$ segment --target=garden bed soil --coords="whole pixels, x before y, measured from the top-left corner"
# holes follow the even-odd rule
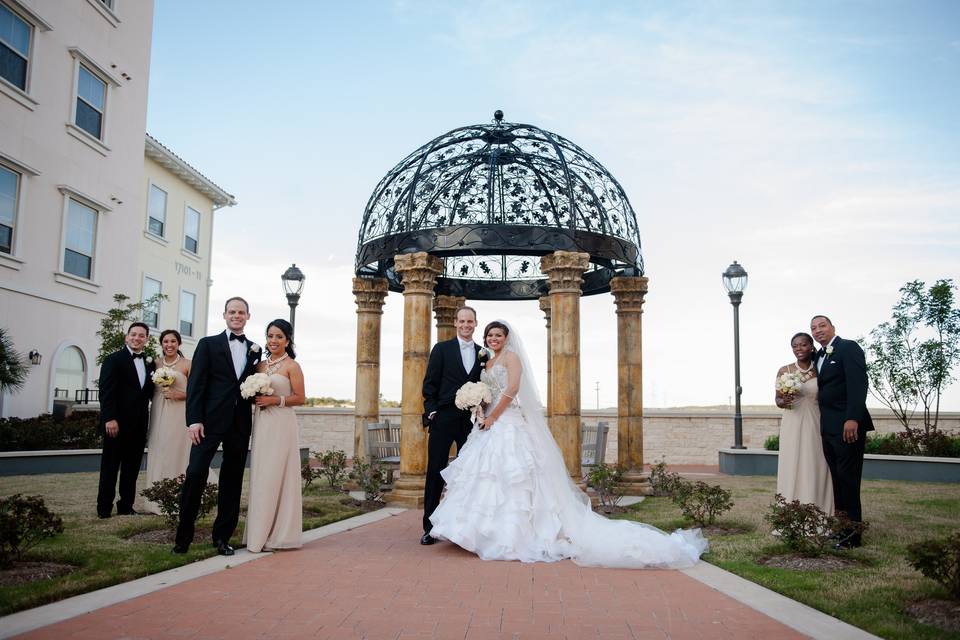
[[[59,577],[70,573],[79,568],[73,565],[54,562],[30,561],[17,561],[11,568],[0,570],[0,587],[14,586],[41,580]]]
[[[742,527],[732,526],[725,526],[716,524],[712,524],[701,527],[701,533],[707,538],[715,536],[735,535],[749,532],[748,529]]]
[[[362,509],[364,512],[368,512],[378,510],[384,507],[385,503],[381,501],[377,501],[365,500],[361,501],[351,497],[343,497],[338,501],[343,505]],[[314,514],[318,516],[323,514]]]
[[[757,563],[764,566],[799,571],[833,571],[846,569],[858,565],[857,561],[851,558],[832,555],[827,555],[812,557],[803,556],[792,554],[787,554],[761,558]]]
[[[595,512],[605,515],[612,515],[626,513],[631,510],[627,507],[618,505],[613,506],[597,505],[594,509]]]
[[[926,599],[914,602],[907,606],[906,610],[907,614],[922,623],[950,632],[960,632],[960,601],[935,599]]]

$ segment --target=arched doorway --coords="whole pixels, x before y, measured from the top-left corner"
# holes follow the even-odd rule
[[[57,356],[54,368],[53,400],[73,400],[76,395],[76,391],[84,389],[86,382],[86,365],[85,358],[81,350],[76,346],[71,345],[63,349]]]

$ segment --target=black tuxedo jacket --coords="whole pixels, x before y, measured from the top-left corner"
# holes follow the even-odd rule
[[[145,382],[141,388],[132,356],[128,348],[124,347],[106,357],[101,366],[99,381],[100,415],[100,431],[104,434],[106,421],[117,420],[121,434],[126,429],[147,429],[149,402],[155,390],[151,378],[156,365],[145,362]]]
[[[836,435],[842,433],[845,420],[857,420],[861,432],[874,430],[872,419],[865,405],[868,388],[868,382],[864,351],[855,341],[841,339],[838,335],[833,342],[833,352],[825,358],[818,374],[818,402],[821,413],[821,433],[825,435]]]
[[[459,340],[456,338],[438,343],[432,348],[423,384],[424,410],[424,424],[428,423],[427,416],[434,411],[446,413],[445,410],[452,409],[459,412],[455,407],[454,402],[457,391],[467,382],[475,382],[480,380],[481,365],[479,355],[480,345],[475,345],[477,355],[473,368],[469,372],[465,370],[460,352]]]
[[[226,332],[202,338],[198,343],[194,353],[187,388],[186,413],[186,426],[201,422],[206,432],[224,434],[234,427],[236,414],[236,425],[247,433],[251,431],[252,417],[249,399],[243,399],[240,394],[240,385],[255,369],[260,360],[261,350],[251,350],[253,343],[249,340],[245,340],[246,354],[246,363],[241,376],[237,378]]]

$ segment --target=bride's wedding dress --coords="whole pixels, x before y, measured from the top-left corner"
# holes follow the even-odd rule
[[[571,482],[558,447],[547,427],[522,343],[511,326],[505,348],[517,352],[522,366],[520,391],[488,431],[474,428],[458,457],[442,472],[447,492],[431,517],[433,537],[449,540],[486,560],[555,561],[568,558],[583,566],[642,568],[684,568],[694,565],[709,546],[698,530],[679,530],[670,534],[645,524],[604,518],[591,510],[589,498]],[[507,369],[499,363],[481,373],[481,380],[492,388],[494,408],[507,385]]]

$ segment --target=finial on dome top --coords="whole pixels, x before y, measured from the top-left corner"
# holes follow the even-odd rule
[[[498,109],[494,113],[494,118],[495,122],[499,125],[503,120],[504,116],[503,111]]]

